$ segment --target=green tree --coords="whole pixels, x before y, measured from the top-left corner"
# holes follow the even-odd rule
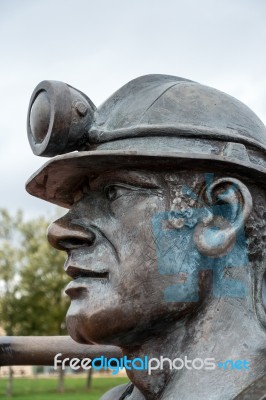
[[[15,290],[15,284],[18,272],[17,253],[17,249],[15,245],[18,225],[21,223],[22,215],[20,211],[12,218],[6,209],[0,209],[0,324],[4,327],[6,334],[10,336],[15,334],[16,316],[13,312],[11,304]],[[11,367],[9,367],[9,376],[7,388],[7,395],[11,397],[13,389],[13,372]]]
[[[8,335],[60,335],[66,333],[65,324],[65,316],[68,306],[68,301],[64,293],[64,288],[69,280],[63,269],[64,262],[66,257],[64,253],[58,251],[51,247],[47,241],[46,236],[47,227],[49,223],[44,217],[25,221],[20,212],[13,218],[4,210],[0,210],[0,222],[2,227],[0,231],[0,278],[2,283],[2,294],[0,302],[1,324]],[[62,373],[59,378],[59,390],[63,392],[63,378]]]
[[[40,218],[21,223],[19,227],[19,231],[21,236],[21,246],[19,250],[20,256],[20,280],[17,285],[16,292],[20,294],[17,298],[19,304],[18,306],[23,312],[23,317],[19,322],[20,331],[27,335],[58,335],[66,333],[64,321],[69,302],[64,294],[64,289],[69,279],[65,273],[63,267],[66,256],[65,254],[56,250],[50,246],[46,238],[46,232],[49,223],[45,218],[41,217]]]

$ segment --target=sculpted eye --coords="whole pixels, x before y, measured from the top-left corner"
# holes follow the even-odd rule
[[[105,186],[103,190],[106,197],[109,201],[113,201],[123,196],[129,196],[134,193],[139,193],[139,194],[147,196],[152,195],[162,196],[163,191],[158,188],[146,188],[124,184],[112,184]]]
[[[110,185],[106,187],[105,186],[104,190],[106,198],[110,201],[113,201],[124,195],[127,195],[130,189],[122,186],[116,185]]]

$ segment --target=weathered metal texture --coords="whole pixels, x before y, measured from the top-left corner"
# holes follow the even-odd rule
[[[194,368],[171,369],[170,364],[152,371],[127,370],[128,375],[134,387],[129,399],[206,400],[231,400],[266,372],[265,342],[266,336],[266,269],[265,262],[266,196],[265,187],[266,165],[266,128],[251,110],[234,98],[216,90],[184,79],[170,76],[150,75],[131,81],[112,96],[97,110],[93,110],[93,117],[87,130],[77,129],[78,135],[83,132],[83,151],[55,157],[34,174],[27,184],[27,190],[35,196],[69,208],[69,212],[50,226],[47,238],[53,246],[67,252],[66,271],[73,279],[65,290],[72,301],[67,316],[67,327],[72,338],[78,342],[119,346],[129,359],[145,357],[190,360],[212,358],[216,361],[214,369]],[[40,99],[44,106],[44,121],[37,121],[42,132],[37,137],[46,137],[48,109],[47,100]],[[128,389],[118,388],[103,397],[104,400],[118,399]],[[225,368],[227,360],[239,361],[244,370],[231,371]],[[36,125],[35,112],[31,104],[29,114]],[[67,151],[66,141],[57,154]]]
[[[107,358],[116,357],[118,358],[122,356],[121,350],[118,348],[113,346],[83,345],[74,341],[68,336],[9,336],[2,336],[0,339],[0,366],[17,365],[41,365],[54,366],[54,358],[57,353],[62,353],[61,359],[67,358],[77,358],[81,359],[88,358],[93,359],[102,355]]]
[[[234,400],[266,400],[266,375],[264,375],[264,376],[260,378],[253,383],[235,398]]]

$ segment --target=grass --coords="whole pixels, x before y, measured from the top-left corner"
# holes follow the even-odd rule
[[[33,378],[24,378],[15,378],[14,380],[13,399],[18,400],[68,400],[97,400],[107,391],[111,388],[120,384],[127,383],[128,379],[123,377],[97,378],[93,377],[92,382],[92,386],[89,390],[85,388],[85,377],[65,377],[65,393],[57,393],[57,381],[56,377],[52,378],[43,378],[39,377]],[[0,378],[0,398],[4,400],[10,399],[11,398],[6,396],[6,390],[7,378]]]

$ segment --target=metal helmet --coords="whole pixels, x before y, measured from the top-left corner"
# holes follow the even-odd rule
[[[27,191],[33,195],[64,207],[70,207],[74,201],[76,191],[90,178],[103,171],[125,168],[140,168],[156,170],[181,169],[194,169],[212,172],[216,170],[230,171],[251,179],[255,176],[256,180],[264,184],[266,171],[266,128],[259,118],[245,105],[236,99],[220,91],[183,78],[166,75],[146,75],[131,81],[118,90],[97,109],[89,98],[83,93],[64,83],[53,81],[42,81],[34,91],[30,102],[28,114],[28,135],[31,146],[35,154],[47,156],[55,156],[33,175],[26,184]]]

